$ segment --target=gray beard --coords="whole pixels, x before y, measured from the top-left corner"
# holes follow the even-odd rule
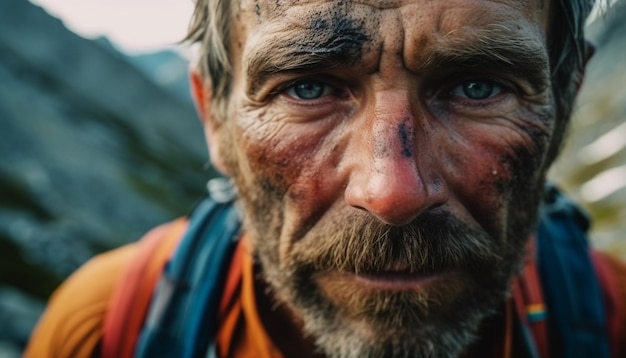
[[[475,338],[473,334],[484,316],[476,313],[469,317],[465,317],[463,322],[457,322],[456,326],[444,330],[437,326],[422,325],[413,332],[409,329],[394,337],[387,337],[383,340],[377,341],[370,339],[364,339],[363,335],[340,324],[335,320],[317,316],[312,312],[303,311],[303,315],[306,322],[305,329],[307,333],[316,338],[316,344],[327,357],[334,358],[381,357],[457,357]]]
[[[321,232],[309,237],[307,232],[297,240],[286,262],[279,264],[277,240],[258,240],[255,245],[265,276],[278,300],[284,303],[303,320],[305,333],[314,339],[319,350],[329,357],[456,357],[473,341],[483,319],[493,313],[504,301],[510,287],[510,280],[520,269],[527,236],[507,241],[489,236],[484,232],[469,227],[448,213],[424,214],[413,223],[404,227],[389,227],[362,213],[340,221],[349,224],[351,228],[343,232]],[[348,308],[335,306],[321,291],[315,280],[316,273],[332,270],[354,272],[376,272],[399,260],[409,264],[410,272],[436,273],[451,269],[463,271],[465,287],[455,300],[448,295],[454,288],[442,288],[420,293],[385,293],[361,300],[357,293],[349,306],[359,308],[360,315],[353,315]],[[363,330],[354,325],[355,320],[371,328]]]

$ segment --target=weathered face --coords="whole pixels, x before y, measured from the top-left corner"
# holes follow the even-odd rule
[[[551,138],[554,117],[545,40],[546,10],[532,0],[302,1],[249,0],[233,9],[234,81],[224,124],[216,126],[212,140],[218,141],[224,164],[238,185],[247,227],[264,274],[278,298],[305,322],[305,328],[327,354],[340,356],[455,355],[471,340],[481,320],[501,304],[512,276],[517,272],[538,204],[545,170],[544,153]]]

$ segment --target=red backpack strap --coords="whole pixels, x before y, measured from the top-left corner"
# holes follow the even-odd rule
[[[531,351],[533,356],[545,358],[549,357],[549,347],[547,325],[546,320],[547,316],[546,307],[541,287],[537,264],[535,257],[535,238],[533,237],[529,242],[527,246],[527,256],[525,259],[523,271],[513,282],[513,296],[517,315],[524,338]]]
[[[141,240],[136,243],[137,249],[132,260],[124,270],[121,279],[114,289],[103,324],[103,334],[100,353],[102,358],[129,358],[133,355],[137,339],[140,332],[157,283],[165,265],[182,237],[187,225],[187,219],[181,218],[171,223],[158,226],[146,234]]]
[[[593,251],[591,255],[596,273],[599,281],[604,298],[605,314],[609,332],[609,338],[611,346],[612,357],[623,357],[626,352],[626,341],[625,337],[626,331],[625,324],[626,326],[626,264],[620,260],[605,253]]]

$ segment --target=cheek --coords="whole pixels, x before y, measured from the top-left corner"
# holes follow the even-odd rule
[[[506,125],[480,124],[472,123],[461,126],[453,133],[463,133],[463,135],[448,135],[448,147],[455,150],[445,150],[442,156],[448,172],[449,184],[457,197],[466,214],[490,232],[504,235],[510,213],[511,202],[517,192],[536,189],[543,176],[543,161],[548,140],[548,128],[535,122],[510,120],[505,121]]]
[[[242,132],[241,141],[249,172],[245,193],[240,190],[240,197],[247,201],[248,215],[257,220],[251,220],[256,230],[257,237],[272,237],[277,239],[272,243],[271,254],[276,263],[284,262],[291,251],[291,247],[309,232],[336,201],[342,189],[337,166],[343,151],[341,143],[346,140],[335,140],[338,127],[318,123],[310,126],[301,124],[295,125],[268,126],[264,129],[249,127],[248,131]]]
[[[311,206],[319,207],[324,205],[330,185],[329,183],[336,173],[342,150],[341,141],[336,134],[340,130],[334,122],[292,123],[287,119],[273,118],[265,124],[262,122],[246,121],[242,124],[246,130],[241,132],[240,138],[254,185],[270,195],[272,200],[279,200],[285,205],[284,214],[290,216],[292,212],[308,213],[317,210]],[[253,118],[260,118],[268,113],[263,113]]]
[[[251,173],[257,183],[262,185],[264,189],[272,191],[276,199],[282,199],[291,184],[300,174],[305,163],[310,160],[311,144],[296,135],[285,135],[281,129],[277,127],[261,129],[257,127],[246,131],[242,138],[242,142]]]
[[[457,203],[466,216],[477,222],[489,232],[501,231],[493,225],[502,220],[503,215],[502,210],[507,193],[508,184],[512,178],[507,166],[503,164],[499,154],[503,149],[498,145],[484,141],[479,143],[463,141],[459,143],[458,150],[452,153],[448,152],[445,160],[450,174],[447,177],[449,186],[457,200],[452,205]]]

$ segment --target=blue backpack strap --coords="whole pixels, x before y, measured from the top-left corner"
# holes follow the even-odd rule
[[[555,357],[589,357],[600,358],[609,357],[610,351],[602,291],[594,269],[586,234],[589,224],[587,216],[573,203],[559,192],[555,187],[548,186],[545,201],[541,209],[537,233],[537,245],[538,265],[548,313],[548,326],[551,355]]]
[[[167,265],[154,294],[146,322],[137,343],[135,357],[200,357],[205,355],[208,348],[212,347],[217,328],[217,316],[224,283],[231,258],[236,247],[240,231],[240,219],[232,197],[214,195],[202,201],[191,215],[188,229],[173,257]]]

